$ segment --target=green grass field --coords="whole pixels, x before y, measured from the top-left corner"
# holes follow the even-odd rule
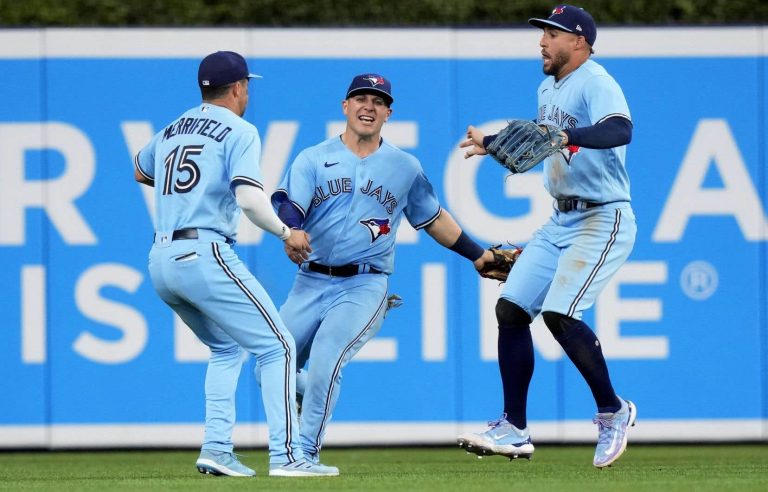
[[[533,461],[519,460],[512,462],[500,457],[486,457],[481,460],[457,448],[414,448],[328,449],[323,452],[323,462],[340,467],[342,476],[333,478],[268,478],[267,473],[267,453],[263,449],[242,451],[241,461],[257,470],[256,478],[226,478],[200,475],[194,467],[197,451],[0,452],[0,490],[213,490],[277,490],[390,491],[542,491],[565,490],[572,492],[584,490],[595,491],[768,491],[768,445],[684,445],[667,446],[631,445],[624,456],[613,466],[604,470],[594,469],[591,464],[593,450],[592,446],[567,446],[539,445]]]

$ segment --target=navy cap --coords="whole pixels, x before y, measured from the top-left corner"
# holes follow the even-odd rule
[[[596,25],[591,15],[585,10],[579,7],[568,5],[561,5],[554,8],[551,15],[546,19],[531,18],[528,22],[532,25],[541,28],[550,27],[577,35],[584,36],[586,41],[590,46],[594,45],[596,38]]]
[[[231,51],[218,51],[205,57],[200,63],[198,73],[198,83],[201,88],[206,87],[218,87],[227,85],[240,80],[254,78],[261,78],[261,76],[250,73],[246,61],[242,55]]]
[[[387,106],[391,106],[394,100],[391,94],[391,83],[381,75],[368,73],[356,76],[352,81],[347,91],[346,99],[358,94],[370,93],[381,96],[385,101]]]

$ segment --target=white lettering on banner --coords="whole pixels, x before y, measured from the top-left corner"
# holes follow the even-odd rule
[[[21,301],[22,305],[21,326],[21,348],[22,362],[29,364],[41,364],[45,363],[47,356],[46,317],[46,297],[45,280],[46,272],[45,267],[38,265],[31,265],[22,267],[21,274]]]
[[[479,278],[480,306],[480,358],[484,361],[497,360],[498,356],[497,342],[498,338],[498,324],[495,313],[495,307],[502,290],[503,284]],[[563,356],[563,352],[560,346],[550,333],[540,316],[536,316],[531,325],[531,332],[534,346],[545,361],[559,361]]]
[[[136,122],[128,121],[121,124],[121,128],[126,145],[129,151],[130,157],[127,162],[134,163],[133,158],[152,138],[155,133],[151,124],[146,122]],[[142,193],[150,219],[154,223],[155,212],[154,201],[154,188],[152,187],[137,183]]]
[[[608,359],[666,359],[669,355],[669,339],[665,336],[621,336],[620,325],[621,321],[634,322],[659,322],[662,317],[662,301],[658,298],[640,300],[636,299],[622,299],[619,295],[621,285],[630,284],[664,284],[667,280],[667,265],[663,262],[633,262],[624,264],[609,282],[597,300],[595,314],[596,333],[600,339],[604,356]]]
[[[289,162],[289,158],[299,130],[299,121],[276,121],[269,124],[264,138],[261,162],[261,169],[264,181],[264,190],[269,197],[277,187]],[[264,231],[250,222],[245,215],[241,214],[238,230],[237,242],[241,245],[252,245],[261,243]]]
[[[0,124],[0,199],[0,245],[21,245],[25,244],[26,212],[27,208],[42,208],[66,244],[95,244],[98,240],[75,205],[75,201],[87,191],[94,177],[95,169],[94,151],[90,141],[80,130],[71,125],[57,122],[40,123],[12,123]],[[64,170],[60,176],[34,180],[25,180],[25,152],[33,150],[56,151],[63,156]]]
[[[358,353],[354,356],[353,361],[375,361],[380,362],[393,361],[397,359],[398,349],[397,340],[393,338],[384,338],[374,337],[365,344]]]
[[[148,332],[147,323],[140,312],[123,304],[108,300],[100,296],[100,289],[107,286],[117,287],[133,294],[143,281],[143,276],[134,269],[117,263],[107,263],[94,266],[85,271],[78,280],[75,290],[76,305],[85,316],[95,321],[118,328],[124,334],[118,341],[103,340],[88,332],[81,333],[73,345],[74,350],[87,359],[106,364],[115,364],[127,362],[139,356],[146,345]]]
[[[444,264],[438,263],[423,263],[422,268],[421,295],[422,299],[421,305],[422,319],[421,323],[422,343],[422,360],[434,362],[447,360],[447,329],[446,317],[447,313],[446,274],[446,268]]]
[[[497,243],[503,240],[513,243],[527,242],[532,234],[552,213],[552,198],[544,189],[541,174],[533,171],[508,177],[498,184],[503,187],[506,198],[521,198],[530,200],[530,212],[520,217],[512,218],[499,217],[488,211],[483,204],[478,194],[479,188],[476,183],[478,171],[482,163],[487,162],[499,166],[489,157],[483,158],[475,157],[468,159],[463,158],[465,151],[456,144],[450,155],[446,166],[444,183],[447,207],[466,231],[482,241],[490,243]],[[486,134],[493,134],[506,125],[506,120],[495,120],[477,127]]]
[[[183,322],[179,316],[174,313],[173,318],[174,340],[174,355],[177,362],[185,363],[208,362],[210,355],[210,350],[205,344],[201,342],[190,328]]]
[[[693,216],[713,216],[732,215],[736,220],[746,240],[756,241],[768,239],[768,223],[765,218],[765,213],[733,134],[726,120],[720,119],[701,119],[697,126],[653,235],[653,240],[657,242],[677,242],[682,238],[689,220]],[[711,163],[715,165],[723,183],[723,187],[716,189],[702,187]]]

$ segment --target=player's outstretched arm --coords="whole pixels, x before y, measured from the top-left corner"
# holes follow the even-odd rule
[[[484,249],[463,232],[461,228],[452,216],[447,210],[443,209],[437,219],[425,228],[428,234],[434,238],[438,243],[447,248],[452,250],[470,260],[479,272],[485,263],[493,260],[493,256],[490,251]]]
[[[284,241],[288,239],[291,235],[291,229],[279,219],[272,208],[269,199],[262,189],[256,186],[245,184],[241,184],[236,187],[235,192],[237,204],[242,210],[251,222],[258,227],[277,236]]]

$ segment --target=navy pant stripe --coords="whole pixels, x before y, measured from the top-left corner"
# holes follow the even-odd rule
[[[290,411],[290,399],[291,397],[289,389],[290,367],[291,354],[288,344],[267,311],[261,304],[256,297],[239,278],[235,275],[224,261],[220,254],[219,247],[217,242],[212,242],[212,248],[213,254],[222,269],[227,276],[235,282],[235,283],[261,313],[272,331],[280,341],[286,353],[284,397],[285,403],[286,439],[285,446],[288,452],[289,463],[295,461],[293,457],[293,452],[291,447],[292,435],[292,421]]]
[[[576,297],[571,304],[568,311],[567,316],[572,317],[576,311],[577,304],[582,298],[593,281],[597,273],[604,263],[615,241],[620,227],[621,219],[621,210],[616,208],[615,215],[615,219],[612,231],[609,239],[605,246],[597,263],[592,270]]]
[[[346,355],[352,348],[371,328],[377,319],[387,303],[385,294],[377,310],[357,336],[345,347],[337,361],[332,374],[330,382],[329,390],[326,395],[326,399],[323,417],[319,430],[315,440],[315,447],[318,452],[321,444],[321,437],[327,424],[330,413],[330,409],[333,391],[336,380],[342,368],[343,362]]]

